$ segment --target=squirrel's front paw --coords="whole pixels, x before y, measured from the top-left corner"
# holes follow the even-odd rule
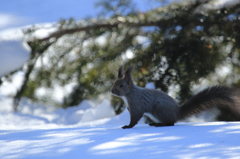
[[[126,125],[122,127],[124,129],[133,128],[129,126],[130,125]]]

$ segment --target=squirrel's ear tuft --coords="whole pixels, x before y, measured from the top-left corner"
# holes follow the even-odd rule
[[[127,70],[125,74],[125,78],[124,78],[127,83],[131,88],[133,85],[132,74],[131,76],[132,72],[132,71],[134,67],[132,66],[130,66]]]
[[[123,78],[124,74],[124,65],[123,65],[119,67],[118,74],[118,78]]]

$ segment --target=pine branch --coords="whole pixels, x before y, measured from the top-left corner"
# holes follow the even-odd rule
[[[63,36],[63,35],[76,33],[77,32],[85,31],[94,30],[102,28],[110,29],[115,27],[116,28],[120,27],[120,25],[135,27],[150,26],[155,26],[157,25],[156,22],[139,23],[134,23],[124,22],[126,23],[120,22],[116,22],[114,23],[101,23],[93,25],[90,25],[85,27],[81,27],[70,29],[66,29],[57,31],[51,34],[47,37],[38,40],[41,41],[39,42],[50,40],[48,39],[54,38],[58,39],[59,38]]]

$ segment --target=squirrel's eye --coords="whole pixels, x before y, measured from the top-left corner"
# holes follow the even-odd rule
[[[121,85],[118,86],[122,88],[123,86],[123,85],[122,83]]]

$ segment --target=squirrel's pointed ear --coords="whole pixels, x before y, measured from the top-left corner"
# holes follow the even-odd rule
[[[124,66],[123,65],[119,67],[118,74],[118,78],[123,78],[124,74]]]
[[[132,75],[130,74],[132,74],[133,66],[130,66],[127,70],[125,74],[125,78],[124,78],[127,83],[131,88],[133,85]]]

